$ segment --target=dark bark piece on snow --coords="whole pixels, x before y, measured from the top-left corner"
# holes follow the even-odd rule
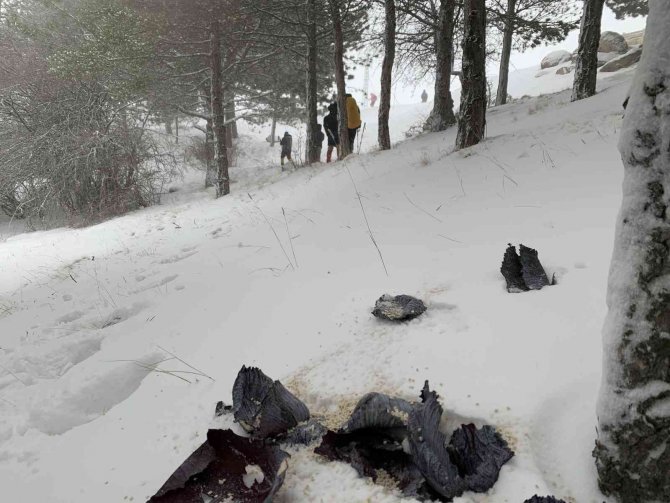
[[[506,281],[507,285],[507,291],[510,293],[517,293],[529,290],[523,278],[522,264],[515,247],[508,243],[500,270]]]
[[[452,437],[448,448],[452,459],[458,467],[460,474],[464,477],[467,490],[478,492],[486,492],[497,482],[501,467],[514,456],[514,452],[509,448],[506,442],[493,427],[486,425],[479,429],[473,424],[468,424],[455,431]]]
[[[452,461],[446,447],[446,437],[439,429],[442,412],[442,408],[437,400],[437,394],[429,390],[427,382],[422,393],[423,403],[415,404],[409,416],[408,425],[410,454],[414,463],[426,479],[431,488],[442,497],[449,500],[462,494],[466,487],[457,467]]]
[[[519,248],[520,252],[520,260],[522,267],[523,280],[528,288],[532,290],[538,290],[551,284],[544,269],[539,260],[537,251],[533,249],[520,244]]]
[[[427,309],[423,302],[420,300],[408,295],[403,295],[393,296],[385,294],[376,301],[372,314],[376,317],[392,321],[402,321],[414,319],[424,313]]]
[[[281,437],[281,442],[291,445],[307,445],[320,439],[328,432],[327,428],[317,421],[311,418],[310,420],[295,427],[288,431],[285,435]]]
[[[407,424],[408,415],[411,410],[411,406],[407,401],[400,399],[392,398],[387,395],[373,392],[367,394],[360,399],[346,424],[342,427],[341,432],[351,433],[358,430],[376,428],[406,428]]]
[[[380,429],[360,430],[353,433],[338,433],[330,431],[323,437],[321,445],[313,451],[331,461],[343,461],[349,463],[361,476],[371,478],[375,482],[382,471],[391,476],[397,483],[399,489],[408,497],[428,498],[434,496],[426,485],[424,477],[412,461],[409,455],[403,450],[402,443],[396,439],[386,435],[389,430]]]
[[[265,438],[281,434],[309,419],[310,415],[307,407],[278,381],[274,381],[257,368],[243,366],[236,379],[233,388],[233,409],[235,420],[248,432],[258,438]]]
[[[526,503],[566,503],[564,500],[560,500],[552,496],[548,496],[542,497],[536,495],[531,498],[523,502]]]
[[[230,498],[239,503],[270,503],[274,495],[281,486],[285,476],[288,454],[276,447],[266,445],[261,442],[237,436],[230,430],[209,430],[206,441],[181,465],[151,499],[148,503],[202,503],[204,494],[215,500]]]

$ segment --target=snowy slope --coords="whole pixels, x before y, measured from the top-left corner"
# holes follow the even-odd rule
[[[346,161],[281,174],[258,159],[270,148],[256,140],[257,153],[233,171],[233,195],[215,201],[198,187],[195,174],[166,204],[84,229],[62,229],[13,237],[0,244],[0,481],[4,501],[38,502],[145,501],[201,441],[208,427],[222,424],[212,419],[216,400],[231,401],[230,389],[241,364],[257,365],[297,393],[313,411],[335,424],[366,391],[375,390],[413,399],[427,378],[441,396],[451,425],[463,419],[492,423],[502,430],[516,450],[516,457],[503,468],[499,482],[487,495],[466,494],[456,502],[520,502],[536,493],[557,495],[569,501],[601,503],[590,453],[594,439],[594,408],[600,372],[600,330],[605,312],[604,293],[622,173],[616,141],[629,73],[600,81],[601,93],[589,100],[571,105],[568,92],[501,107],[489,113],[487,142],[468,150],[452,153],[455,131],[419,136],[388,152],[353,156]],[[348,465],[322,462],[307,451],[294,452],[280,502],[311,501],[412,501],[359,477]],[[537,292],[508,295],[498,269],[507,242],[533,245],[550,273],[556,273],[560,285]],[[401,326],[381,323],[369,314],[376,298],[386,292],[418,295],[430,308],[423,317]],[[215,379],[183,373],[185,380],[141,368],[169,357],[165,349]],[[391,114],[404,127],[394,127],[395,140],[428,110],[427,105]],[[354,182],[388,270],[387,275],[367,232]],[[158,369],[194,371],[178,360],[161,363]]]

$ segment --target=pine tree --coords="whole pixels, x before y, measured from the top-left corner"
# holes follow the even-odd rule
[[[507,98],[507,92],[510,56],[513,48],[524,50],[530,47],[535,47],[544,42],[549,43],[554,43],[562,41],[572,29],[577,27],[578,21],[575,11],[573,1],[567,0],[492,0],[489,5],[489,15],[491,22],[503,35],[498,86],[496,100],[496,105],[506,104]]]
[[[484,0],[464,0],[464,24],[462,76],[462,90],[460,112],[456,142],[456,148],[461,149],[477,144],[483,139],[485,133],[487,96],[486,89],[486,73],[485,69],[486,55],[486,9]]]
[[[650,11],[643,55],[633,82],[619,145],[625,169],[622,206],[618,216],[607,298],[608,312],[603,332],[604,369],[598,405],[598,437],[594,453],[602,491],[623,503],[670,501],[670,322],[670,216],[667,211],[670,191],[670,162],[667,151],[670,140],[670,116],[667,112],[670,99],[670,69],[666,63],[670,58],[670,45],[667,40],[667,30],[670,25],[670,3],[665,0],[649,0]]]
[[[389,121],[391,95],[392,75],[395,53],[396,17],[395,4],[395,0],[385,0],[384,4],[385,10],[385,31],[384,56],[382,66],[380,101],[378,116],[378,142],[381,150],[387,150],[391,148]]]
[[[453,62],[453,45],[455,18],[455,0],[440,0],[438,19],[435,31],[435,44],[436,62],[434,96],[434,105],[426,126],[433,132],[441,131],[454,124],[456,120],[453,111],[453,101],[451,93],[451,78]]]
[[[605,0],[584,0],[584,5],[580,28],[578,53],[573,86],[572,101],[584,99],[592,96],[596,93],[597,73],[597,54],[600,41],[601,23],[602,14]]]
[[[618,19],[622,19],[627,17],[644,16],[648,14],[648,0],[607,0],[607,5],[615,14]]]

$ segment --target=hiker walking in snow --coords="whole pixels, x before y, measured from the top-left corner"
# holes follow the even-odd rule
[[[328,140],[328,145],[326,161],[327,163],[331,162],[333,149],[335,149],[339,158],[339,139],[338,124],[337,103],[331,103],[328,107],[329,113],[324,117],[323,124]]]
[[[322,125],[317,123],[317,128],[315,140],[316,140],[316,154],[317,162],[321,162],[321,157],[322,147],[325,136],[322,130]]]
[[[284,137],[280,139],[281,153],[281,160],[282,172],[283,170],[284,162],[284,158],[288,158],[288,160],[292,162],[291,154],[292,150],[292,136],[287,132],[285,132]]]
[[[421,97],[422,103],[426,103],[428,98],[428,95],[425,89],[422,92]]]
[[[374,107],[378,98],[376,94],[372,93],[370,93],[370,104],[371,108],[375,108]]]
[[[346,104],[347,122],[348,131],[350,148],[353,153],[354,150],[354,144],[357,131],[361,126],[360,110],[356,101],[351,94],[345,94],[346,99],[345,104]]]

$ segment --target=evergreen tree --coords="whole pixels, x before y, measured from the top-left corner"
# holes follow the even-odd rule
[[[649,7],[648,6],[648,0],[607,0],[607,5],[615,14],[618,19],[622,19],[627,17],[644,16],[648,14]]]
[[[395,8],[395,0],[385,0],[384,4],[385,10],[385,31],[384,56],[382,66],[380,104],[378,114],[378,143],[381,150],[387,150],[391,148],[389,125],[390,104],[391,98],[392,73],[395,56],[396,13]]]
[[[602,491],[623,503],[670,501],[670,443],[670,286],[670,226],[667,209],[670,186],[670,163],[666,149],[670,141],[670,117],[667,113],[670,91],[666,83],[670,80],[670,45],[667,40],[667,29],[670,24],[670,3],[665,0],[650,0],[645,47],[631,89],[619,146],[624,165],[623,201],[618,218],[607,294],[608,312],[603,332],[603,375],[598,404],[598,437],[594,453]]]
[[[596,91],[597,71],[597,54],[600,41],[601,25],[601,20],[605,0],[584,0],[584,4],[580,28],[578,52],[573,86],[572,101],[584,99],[594,95]]]
[[[462,88],[460,112],[456,142],[456,148],[461,149],[477,144],[483,139],[485,133],[487,96],[486,91],[486,72],[485,68],[486,56],[486,9],[484,0],[465,0],[464,7],[464,32],[463,41]]]
[[[523,50],[537,46],[543,43],[554,43],[562,41],[572,29],[577,28],[578,20],[573,2],[569,0],[492,0],[488,3],[490,23],[498,29],[503,36],[500,63],[499,78],[496,101],[496,105],[506,104],[510,56],[512,49]]]

